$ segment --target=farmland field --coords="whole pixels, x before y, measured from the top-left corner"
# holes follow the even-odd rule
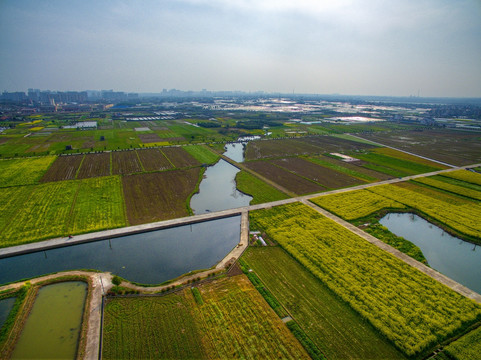
[[[112,175],[123,175],[135,173],[142,172],[142,167],[137,154],[135,151],[123,151],[119,152],[113,152],[111,157],[112,163]]]
[[[133,225],[175,218],[189,215],[187,200],[194,191],[199,180],[201,169],[198,167],[186,170],[177,170],[154,173],[149,173],[126,176],[122,177],[124,195],[129,225]]]
[[[325,167],[331,168],[332,169],[363,180],[369,182],[379,180],[385,180],[390,178],[388,175],[365,168],[361,166],[362,162],[357,160],[355,163],[351,163],[335,159],[331,157],[319,155],[314,157],[309,157],[308,160]]]
[[[209,284],[198,286],[204,303],[196,308],[205,330],[204,339],[206,334],[212,343],[213,351],[209,353],[209,358],[221,358],[225,359],[236,358],[261,359],[270,358],[296,359],[310,358],[300,344],[243,274],[235,277],[221,279]]]
[[[161,149],[161,151],[169,160],[176,168],[182,168],[186,167],[197,166],[201,164],[191,155],[187,151],[180,147],[166,147]]]
[[[139,133],[138,136],[141,142],[144,143],[155,143],[160,142],[163,140],[155,133]]]
[[[201,285],[197,288],[199,292],[197,297],[201,302],[196,301],[190,287],[179,292],[161,297],[117,298],[109,300],[105,310],[103,359],[133,358],[183,358],[220,359],[243,358],[248,359],[271,358],[298,359],[309,357],[291,333],[245,277],[241,275],[222,279]]]
[[[208,147],[200,145],[189,145],[182,148],[185,150],[196,159],[199,163],[204,164],[213,164],[217,162],[219,160],[220,156],[212,151],[208,149]]]
[[[261,279],[272,293],[290,313],[328,359],[403,359],[404,357],[394,346],[387,341],[369,324],[346,304],[341,300],[301,265],[279,247],[251,247],[244,253],[243,258]]]
[[[138,150],[137,153],[139,157],[145,171],[160,171],[170,169],[172,168],[172,165],[163,154],[157,149],[147,149],[145,150]]]
[[[403,209],[407,207],[400,202],[393,200],[369,191],[367,188],[362,190],[358,190],[319,197],[311,199],[312,202],[340,217],[346,220],[352,220],[365,217],[377,211],[384,209]]]
[[[49,168],[40,181],[43,182],[61,181],[66,180],[71,180],[75,179],[80,166],[84,157],[83,155],[75,155],[73,156],[59,156],[53,163]]]
[[[0,247],[12,246],[46,239],[125,225],[125,218],[120,186],[120,181],[118,177],[109,177],[81,180],[52,182],[34,186],[24,186],[12,188],[0,189],[0,211],[5,207],[5,211],[0,212],[0,228],[2,235]]]
[[[478,185],[481,185],[481,174],[470,171],[464,170],[456,170],[458,171],[447,172],[442,174],[442,176],[451,178]]]
[[[481,358],[481,326],[476,329],[463,336],[457,340],[445,347],[445,352],[452,356],[454,359],[461,360],[472,360]]]
[[[296,155],[320,154],[332,152],[339,152],[354,151],[360,149],[368,149],[374,146],[329,136],[315,136],[297,139],[270,140],[268,141],[253,141],[248,143],[245,153],[246,160],[251,160],[275,157],[280,157]]]
[[[296,175],[273,164],[267,161],[252,161],[243,163],[246,167],[261,175],[274,182],[295,194],[301,195],[325,191],[326,188],[318,184]]]
[[[269,209],[259,210],[250,213],[252,230],[263,230],[331,290],[346,302],[408,356],[420,354],[449,337],[461,328],[481,319],[481,306],[457,293],[368,242],[312,209],[299,203],[295,203]]]
[[[275,165],[283,168],[298,175],[311,180],[329,189],[334,189],[362,184],[365,183],[364,181],[350,176],[327,167],[320,166],[301,158],[284,158],[270,161]]]
[[[481,203],[457,196],[445,193],[410,183],[395,184],[375,186],[368,189],[367,190],[387,198],[404,204],[409,207],[413,208],[444,225],[449,227],[462,234],[467,235],[479,243],[479,239],[481,239],[481,224],[479,220],[481,217]]]
[[[440,176],[429,177],[419,178],[414,181],[416,182],[456,194],[462,195],[476,200],[481,200],[481,191],[479,191],[465,187],[465,186],[453,184],[445,181],[448,178]]]
[[[459,166],[481,162],[481,143],[479,140],[479,133],[458,131],[440,130],[425,130],[421,131],[397,131],[378,133],[364,134],[360,137],[374,141],[440,161]]]
[[[110,175],[110,153],[98,153],[96,154],[86,154],[83,161],[77,176],[77,179],[81,179],[106,176]]]
[[[34,184],[38,182],[56,158],[55,156],[46,156],[42,157],[19,159],[14,159],[0,160],[0,187]]]
[[[0,232],[2,235],[0,243],[0,247],[6,246],[4,236],[5,226],[11,226],[15,219],[15,215],[18,209],[26,204],[35,186],[16,186],[18,187],[0,188]]]
[[[138,359],[169,358],[192,358],[207,359],[206,353],[202,344],[199,340],[199,330],[193,316],[191,301],[182,293],[160,297],[124,298],[108,299],[104,313],[104,321],[102,359],[119,359],[134,358]]]
[[[250,203],[252,205],[275,201],[285,199],[290,197],[268,184],[264,182],[248,172],[244,171],[237,172],[236,178],[235,178],[238,190],[253,197]]]
[[[394,176],[403,176],[431,172],[446,168],[446,167],[440,165],[438,166],[434,163],[427,164],[425,163],[415,162],[410,159],[397,157],[392,156],[392,152],[387,153],[385,152],[378,152],[379,149],[375,149],[367,153],[359,153],[355,155],[355,157],[373,164],[379,170]]]
[[[119,176],[111,176],[109,177],[95,178],[83,180],[78,182],[79,188],[68,219],[68,226],[66,230],[66,234],[76,234],[84,232],[96,231],[126,226],[124,206],[122,195],[121,181]]]
[[[15,221],[9,223],[2,231],[2,247],[11,246],[65,235],[65,229],[68,219],[72,203],[78,188],[78,184],[67,181],[42,184],[34,187],[27,202],[18,208],[14,216]]]

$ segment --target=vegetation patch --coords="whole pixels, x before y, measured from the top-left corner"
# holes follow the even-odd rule
[[[236,178],[235,178],[238,190],[253,197],[250,203],[250,205],[258,204],[280,200],[284,199],[289,198],[289,196],[261,180],[255,176],[246,171],[241,171],[236,174]]]
[[[0,160],[0,187],[4,187],[33,184],[37,183],[47,170],[49,166],[53,163],[56,158],[55,156],[44,156],[44,157],[17,159],[12,159]]]
[[[312,209],[299,203],[295,203],[268,209],[255,211],[251,213],[253,227],[265,230],[269,237],[277,242],[335,293],[346,302],[408,356],[419,354],[449,337],[481,318],[481,306],[457,293],[368,242]]]

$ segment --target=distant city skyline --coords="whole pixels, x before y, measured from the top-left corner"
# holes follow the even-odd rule
[[[129,93],[158,93],[164,89],[255,92],[321,94],[441,97],[481,97],[481,2],[477,0],[402,0],[393,2],[341,0],[337,1],[305,0],[207,0],[121,1],[1,0],[0,6],[0,92],[26,91],[30,88],[58,91],[111,90]]]

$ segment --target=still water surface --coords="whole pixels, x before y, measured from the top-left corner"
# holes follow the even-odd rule
[[[77,269],[94,269],[104,271],[109,271],[131,281],[148,284],[158,284],[186,273],[193,270],[209,268],[219,262],[240,242],[240,216],[231,217],[133,235],[81,244],[0,259],[0,284],[16,281],[26,278],[34,277],[53,272]]]
[[[379,222],[393,233],[410,241],[419,247],[422,251],[430,266],[440,272],[471,289],[481,294],[481,247],[464,241],[447,233],[440,228],[430,223],[424,219],[416,215],[407,213],[391,213],[384,216]]]
[[[12,355],[12,359],[75,359],[86,295],[87,283],[77,281],[75,282],[65,282],[42,287],[39,291],[31,312],[26,322]]]
[[[2,327],[10,312],[13,307],[14,303],[15,303],[16,297],[11,297],[1,300],[0,301],[0,328]]]
[[[200,214],[241,207],[249,205],[253,197],[239,192],[236,188],[235,176],[240,170],[222,159],[213,166],[207,168],[204,174],[204,178],[199,185],[199,192],[191,198],[190,206],[195,214]]]

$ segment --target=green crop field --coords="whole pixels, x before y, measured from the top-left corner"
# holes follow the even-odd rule
[[[191,145],[189,146],[185,146],[184,149],[185,150],[196,159],[199,163],[204,164],[213,164],[217,162],[221,156],[208,149],[208,147],[200,145]]]
[[[289,196],[280,191],[247,172],[245,171],[240,171],[235,178],[238,190],[253,197],[250,203],[250,205],[258,204],[280,200],[284,199],[289,198]]]
[[[123,202],[121,195],[120,178],[113,176],[110,177],[48,183],[35,186],[25,186],[0,190],[0,205],[8,210],[0,214],[1,236],[0,247],[12,246],[46,239],[125,225]]]
[[[382,337],[375,329],[338,297],[280,247],[250,247],[242,257],[260,278],[272,293],[290,313],[328,359],[403,359],[404,357],[396,348]]]
[[[192,291],[188,288],[179,293],[171,294],[162,297],[116,298],[109,300],[104,313],[103,359],[136,358],[179,358],[224,359],[240,358],[245,359],[275,358],[294,359],[309,358],[305,350],[245,277],[241,275],[200,285],[195,299]]]
[[[313,209],[299,203],[295,203],[268,209],[251,212],[251,230],[264,230],[270,238],[278,243],[328,287],[361,315],[408,356],[417,355],[451,336],[456,332],[481,318],[481,306],[457,293],[368,242],[331,220],[324,217]]]
[[[0,160],[0,187],[34,184],[38,182],[48,168],[56,158],[55,156],[46,156],[42,157],[19,159],[12,159]]]
[[[449,354],[453,358],[457,360],[473,360],[481,358],[481,326],[476,329],[463,336],[459,339],[445,347],[445,352]]]

